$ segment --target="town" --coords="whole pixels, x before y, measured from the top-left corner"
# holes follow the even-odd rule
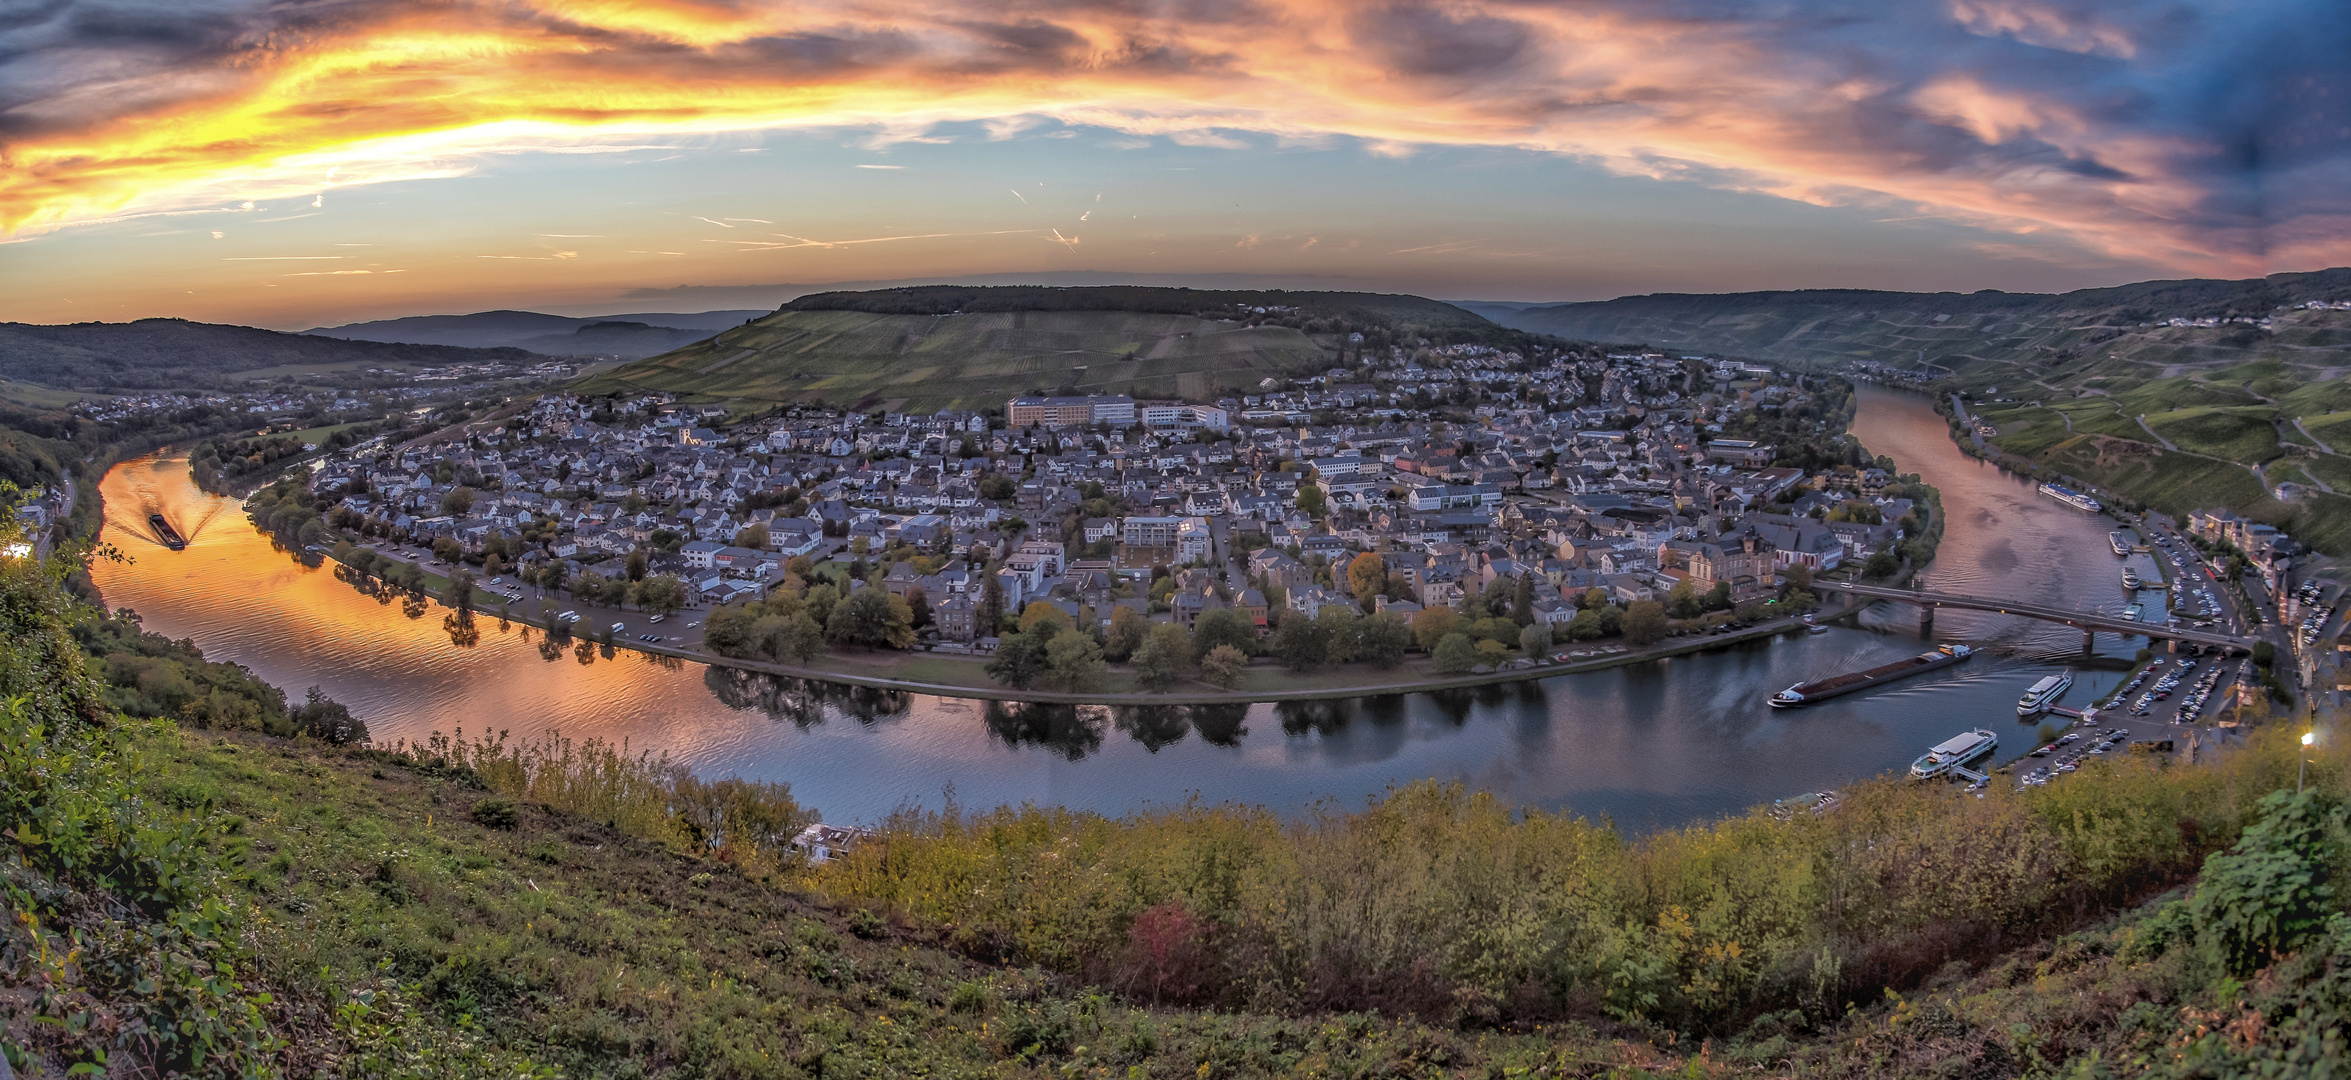
[[[1418,351],[1206,403],[1032,393],[993,408],[914,415],[802,407],[730,424],[726,409],[656,394],[591,400],[560,393],[398,446],[379,438],[326,457],[310,479],[326,513],[296,540],[323,548],[330,526],[389,560],[430,557],[515,602],[527,585],[654,613],[728,608],[830,586],[812,623],[868,587],[904,603],[905,634],[829,635],[833,640],[987,654],[1050,608],[1060,623],[1108,637],[1120,622],[1241,625],[1252,639],[1335,609],[1424,629],[1411,642],[1434,653],[1454,623],[1421,613],[1463,611],[1470,667],[1535,664],[1554,646],[1626,634],[1625,617],[1645,602],[1660,606],[1675,632],[1723,624],[1796,584],[1846,568],[1893,574],[1933,513],[1920,494],[1842,434],[1852,395],[1844,381],[1701,357],[1652,353],[1530,358],[1471,344]],[[726,654],[780,659],[783,650],[745,642],[714,613],[707,648]],[[678,627],[623,635],[641,642],[695,642]]]

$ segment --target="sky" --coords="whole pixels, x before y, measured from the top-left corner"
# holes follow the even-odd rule
[[[2337,0],[1873,0],[1621,0],[1334,3],[1323,0],[497,0],[24,0],[0,8],[0,320],[54,322],[170,316],[294,329],[399,315],[512,307],[580,313],[770,306],[810,286],[845,282],[1114,281],[1402,291],[1453,299],[1578,300],[1648,292],[1820,287],[2048,291],[2165,277],[2238,277],[2351,264],[2351,25]]]

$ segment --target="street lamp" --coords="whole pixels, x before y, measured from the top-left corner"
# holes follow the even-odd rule
[[[2302,751],[2298,752],[2298,770],[2297,793],[2302,793],[2307,764],[2306,750],[2315,743],[2315,732],[2305,732],[2300,739]]]

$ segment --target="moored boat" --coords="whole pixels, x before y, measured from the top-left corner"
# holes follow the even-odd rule
[[[2019,700],[2016,712],[2021,719],[2045,713],[2050,707],[2073,684],[2072,674],[2069,670],[2039,679]]]
[[[1955,768],[1962,767],[1991,755],[1997,748],[1997,735],[1989,730],[1978,729],[1957,735],[1933,747],[1914,762],[1910,769],[1911,777],[1925,779],[1943,775]]]
[[[2121,584],[2127,590],[2137,590],[2144,584],[2143,579],[2136,573],[2134,568],[2125,566],[2121,574]]]
[[[1793,708],[1864,689],[1966,660],[1973,653],[1967,645],[1946,644],[1938,649],[1862,671],[1843,674],[1820,680],[1796,684],[1772,696],[1768,703],[1774,708]]]
[[[2133,546],[2119,530],[2109,534],[2110,543],[2117,557],[2126,557],[2133,551]]]
[[[2044,482],[2038,486],[2038,492],[2090,513],[2096,513],[2102,510],[2102,504],[2089,496],[2057,484]]]

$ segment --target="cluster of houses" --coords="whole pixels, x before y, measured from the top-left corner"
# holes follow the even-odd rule
[[[1089,623],[1106,623],[1119,605],[1187,624],[1222,606],[1265,626],[1278,612],[1354,602],[1344,568],[1359,552],[1376,551],[1400,582],[1371,603],[1408,612],[1530,577],[1542,618],[1565,622],[1592,588],[1621,603],[1664,596],[1681,580],[1743,598],[1768,594],[1791,565],[1826,571],[1898,540],[1910,504],[1885,495],[1887,476],[1866,467],[1812,475],[1774,464],[1778,448],[1721,436],[1723,425],[1750,411],[1774,411],[1811,393],[1800,380],[1748,365],[1654,354],[1528,358],[1479,345],[1429,350],[1217,402],[1162,402],[1101,395],[1014,397],[1003,409],[871,414],[810,407],[728,425],[723,410],[653,394],[618,400],[548,395],[513,417],[435,443],[359,446],[326,459],[315,484],[380,531],[427,543],[446,537],[475,552],[498,540],[516,561],[566,560],[575,572],[640,551],[687,583],[690,606],[757,596],[779,584],[792,560],[921,553],[892,563],[880,583],[895,593],[921,589],[941,641],[983,642],[995,632],[976,616],[992,579],[1008,612],[1042,599]],[[1429,386],[1504,375],[1448,420],[1408,406]]]

